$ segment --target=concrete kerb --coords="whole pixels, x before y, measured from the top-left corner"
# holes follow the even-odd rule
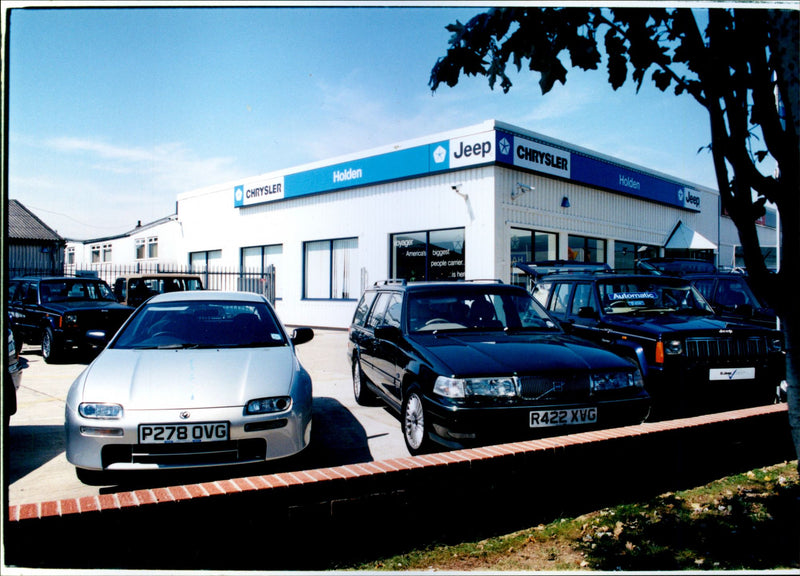
[[[785,405],[775,405],[699,417],[480,448],[318,469],[135,491],[9,507],[5,528],[5,559],[8,564],[24,567],[88,568],[329,569],[339,560],[363,554],[368,542],[373,553],[406,537],[406,544],[493,529],[476,525],[502,521],[507,528],[546,520],[554,514],[595,509],[615,500],[675,490],[748,469],[794,459]],[[90,559],[63,536],[72,532],[92,536]],[[266,561],[260,555],[250,556],[266,542],[273,542],[284,554]],[[403,534],[402,522],[422,517],[426,520],[415,535]],[[311,537],[320,552],[314,560],[302,552]],[[144,535],[149,543],[147,556],[133,552]],[[214,534],[213,545],[204,545],[198,534]]]

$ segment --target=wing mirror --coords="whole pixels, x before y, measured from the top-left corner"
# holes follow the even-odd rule
[[[312,340],[314,336],[313,329],[306,327],[302,327],[294,329],[291,339],[293,345],[296,346],[306,343]]]

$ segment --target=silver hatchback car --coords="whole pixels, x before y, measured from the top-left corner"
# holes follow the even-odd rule
[[[77,378],[69,390],[65,411],[67,460],[75,466],[80,481],[90,484],[105,484],[110,471],[198,467],[259,462],[290,456],[303,450],[310,441],[312,418],[312,382],[295,353],[295,346],[313,339],[311,328],[297,328],[290,337],[265,297],[250,293],[195,291],[163,294],[152,298],[131,316],[100,355]]]

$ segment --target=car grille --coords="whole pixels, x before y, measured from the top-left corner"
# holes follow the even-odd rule
[[[712,338],[694,337],[686,339],[686,352],[689,359],[708,360],[733,360],[763,358],[769,354],[765,337],[754,336],[752,337]]]
[[[77,313],[78,319],[78,326],[85,330],[91,329],[98,330],[105,330],[111,332],[107,335],[111,337],[127,318],[131,312],[127,310],[109,310],[104,309],[100,310],[84,310]]]
[[[519,377],[520,393],[523,398],[529,400],[548,400],[557,399],[561,400],[574,398],[580,396],[589,396],[589,383],[588,376],[584,376],[569,374],[540,375],[524,375]]]
[[[203,466],[221,464],[232,464],[264,461],[266,457],[266,441],[260,438],[246,440],[219,442],[159,444],[149,445],[111,445],[103,447],[102,458],[104,468],[116,463],[149,464],[168,466]]]

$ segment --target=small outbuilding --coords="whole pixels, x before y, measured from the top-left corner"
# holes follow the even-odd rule
[[[59,275],[63,273],[64,267],[64,249],[67,241],[46,224],[18,200],[8,199],[7,204],[7,263],[5,268],[9,278],[20,274]]]

